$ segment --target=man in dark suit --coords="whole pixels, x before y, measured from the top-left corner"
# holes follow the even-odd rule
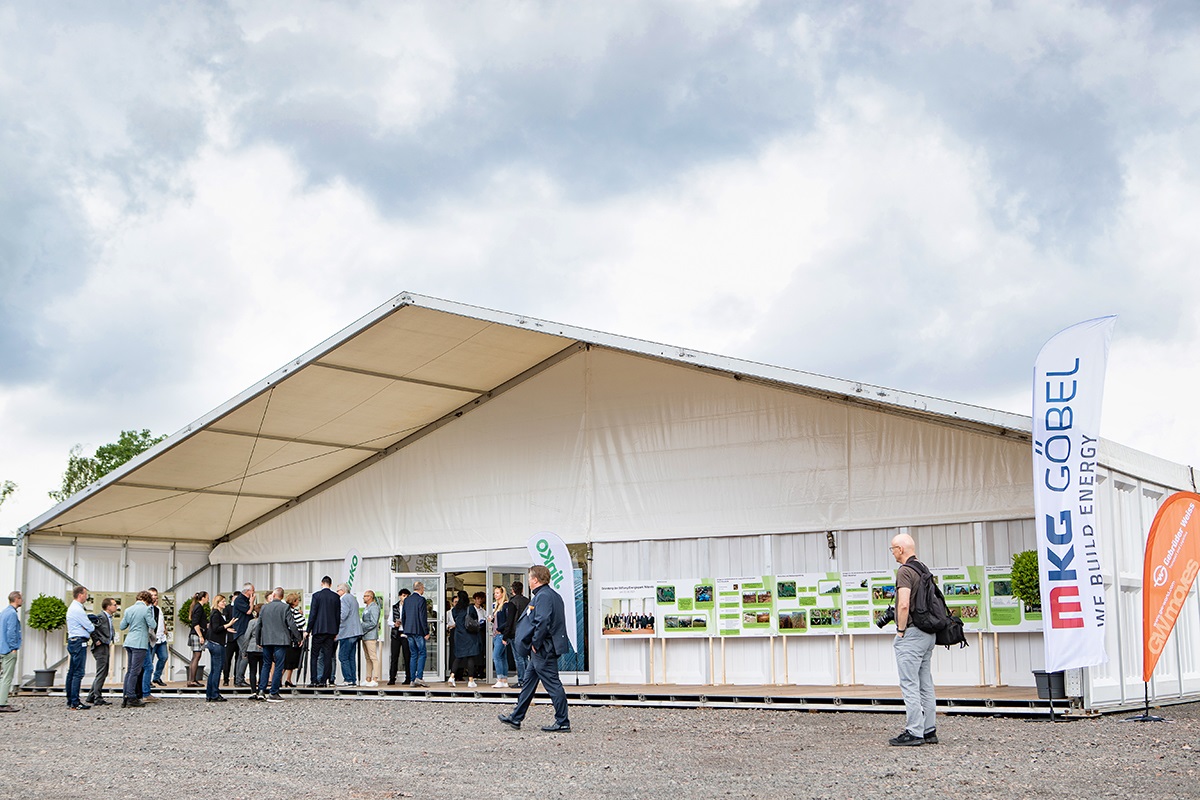
[[[113,640],[114,627],[111,614],[117,604],[114,598],[105,598],[102,602],[102,613],[89,616],[95,626],[92,636],[92,649],[96,668],[95,679],[85,702],[95,706],[110,704],[103,699],[102,692],[109,670],[111,645]]]
[[[517,624],[514,645],[515,652],[530,655],[516,706],[511,713],[498,716],[502,723],[519,730],[540,679],[550,697],[555,713],[554,724],[541,727],[544,732],[571,732],[566,695],[558,672],[558,657],[570,652],[570,641],[566,630],[563,598],[548,585],[550,578],[549,570],[544,565],[535,565],[529,569],[529,583],[532,593],[529,605]]]
[[[395,685],[399,665],[401,658],[406,675],[403,685],[409,685],[412,681],[413,676],[410,670],[411,654],[408,639],[402,628],[402,613],[403,603],[412,594],[408,588],[402,588],[399,593],[397,601],[392,607],[391,647],[390,652],[390,668],[388,685]]]
[[[341,597],[331,589],[332,580],[328,575],[322,578],[322,588],[312,595],[307,631],[311,638],[311,647],[310,674],[313,686],[321,687],[331,685],[333,678],[333,657],[336,637],[340,626],[341,606]]]
[[[430,633],[428,618],[427,602],[424,596],[425,587],[423,582],[417,580],[414,584],[413,592],[404,602],[402,608],[402,630],[409,643],[411,658],[408,670],[408,676],[413,686],[420,687],[429,686],[423,680],[426,657],[426,648]]]
[[[250,620],[250,613],[255,597],[255,586],[251,583],[247,582],[240,593],[235,596],[232,601],[232,614],[235,624],[230,640],[234,645],[227,647],[227,660],[234,660],[234,686],[239,687],[247,687],[248,656],[246,649],[247,642],[245,636]]]

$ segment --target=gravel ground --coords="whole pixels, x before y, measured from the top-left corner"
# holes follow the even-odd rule
[[[572,734],[544,734],[538,728],[553,719],[550,707],[536,704],[519,733],[503,727],[495,716],[508,708],[491,704],[297,698],[276,706],[240,700],[215,705],[191,698],[169,698],[144,709],[97,708],[84,712],[67,712],[62,698],[19,696],[12,701],[22,712],[4,716],[6,745],[0,759],[0,795],[7,798],[324,798],[471,797],[481,800],[536,795],[547,798],[871,798],[1179,798],[1200,796],[1200,703],[1165,708],[1170,724],[1124,723],[1121,716],[1061,723],[954,716],[939,719],[940,746],[889,748],[885,740],[903,727],[901,715],[748,710],[572,707]]]

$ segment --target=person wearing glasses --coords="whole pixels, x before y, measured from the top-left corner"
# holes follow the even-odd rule
[[[891,540],[891,553],[900,567],[897,572],[895,621],[897,633],[893,643],[901,690],[906,712],[906,726],[904,731],[889,740],[891,746],[916,746],[938,743],[935,718],[936,702],[931,670],[931,659],[936,640],[935,636],[910,623],[910,600],[921,579],[921,572],[914,562],[919,564],[915,554],[915,542],[910,535],[901,532]]]

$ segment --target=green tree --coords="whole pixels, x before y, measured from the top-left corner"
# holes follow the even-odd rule
[[[0,506],[2,506],[5,500],[17,489],[17,485],[11,481],[5,479],[0,485]]]
[[[63,484],[61,490],[49,492],[49,497],[58,502],[62,502],[107,474],[164,439],[165,435],[154,437],[147,428],[139,432],[133,431],[122,431],[117,442],[98,447],[93,456],[83,456],[82,446],[78,444],[71,448],[66,471],[63,476]]]

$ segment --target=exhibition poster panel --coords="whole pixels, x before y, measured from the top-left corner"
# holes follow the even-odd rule
[[[89,615],[102,613],[102,603],[105,598],[113,598],[117,604],[112,613],[114,629],[113,644],[120,646],[124,638],[124,632],[119,629],[123,611],[137,602],[137,592],[107,592],[89,590],[89,595],[82,604]],[[168,643],[172,640],[176,622],[175,592],[159,592],[159,607],[164,616],[164,622]],[[65,600],[69,604],[74,599],[69,594]]]
[[[768,576],[753,577],[721,578],[715,580],[718,608],[718,630],[720,636],[774,636],[774,601],[773,580]]]
[[[986,630],[986,616],[983,599],[984,571],[981,566],[952,567],[936,568],[930,570],[943,594],[950,614],[962,620],[965,632]]]
[[[705,637],[715,635],[716,625],[715,582],[712,578],[695,578],[660,581],[655,584],[655,606],[660,620],[659,635],[666,637]]]
[[[656,620],[655,583],[602,583],[598,585],[602,620],[602,637],[647,638],[655,636]]]
[[[895,633],[894,622],[891,628],[882,629],[875,623],[882,617],[888,606],[895,606],[896,586],[895,573],[888,571],[856,571],[842,573],[845,622],[845,632],[856,634]]]
[[[1043,631],[1041,604],[1026,604],[1017,599],[1012,593],[1011,564],[985,567],[986,600],[988,609],[989,628],[996,632]]]
[[[842,586],[841,575],[835,572],[811,572],[777,576],[775,580],[775,593],[777,629],[780,634],[791,635],[835,634],[843,632]]]

